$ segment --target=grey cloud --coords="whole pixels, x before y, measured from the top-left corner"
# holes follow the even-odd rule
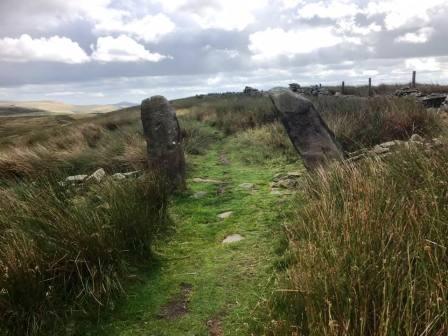
[[[320,82],[337,83],[343,79],[355,83],[366,81],[366,71],[378,71],[374,81],[393,82],[406,79],[410,70],[405,65],[406,58],[429,57],[441,62],[442,66],[447,65],[448,45],[445,38],[448,33],[447,10],[432,14],[429,25],[436,30],[428,42],[420,44],[398,43],[394,40],[399,36],[414,30],[409,27],[392,31],[384,30],[361,37],[362,45],[344,43],[328,48],[318,49],[308,54],[286,55],[264,62],[255,62],[248,48],[250,34],[270,28],[297,29],[305,27],[335,26],[336,20],[316,17],[306,20],[297,18],[297,9],[283,11],[277,1],[271,0],[267,8],[257,12],[257,20],[242,31],[227,31],[216,29],[202,30],[184,15],[184,11],[201,13],[208,6],[216,6],[217,1],[191,0],[178,12],[166,13],[176,24],[176,30],[154,43],[142,43],[148,50],[173,57],[157,63],[140,62],[132,63],[106,63],[90,62],[79,65],[43,62],[31,62],[23,64],[0,62],[0,99],[12,98],[37,99],[50,92],[103,92],[105,97],[58,96],[68,100],[82,100],[86,102],[124,100],[137,100],[143,97],[135,93],[164,93],[173,98],[185,95],[215,91],[240,90],[246,83],[263,88],[287,83],[292,80],[310,84]],[[0,37],[15,37],[25,33],[35,37],[65,36],[77,42],[89,55],[91,45],[96,43],[97,37],[105,35],[94,31],[94,23],[90,20],[77,17],[67,11],[67,2],[60,0],[0,0]],[[154,15],[162,11],[162,6],[151,0],[113,0],[109,7],[127,11],[136,18],[145,15]],[[368,17],[359,13],[355,18],[357,24],[364,27],[375,22],[384,26],[384,14]],[[426,71],[420,75],[430,81],[448,82],[448,70],[436,72]],[[359,0],[364,6],[369,0]],[[119,33],[109,33],[115,37]]]

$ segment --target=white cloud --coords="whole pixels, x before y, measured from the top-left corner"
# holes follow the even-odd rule
[[[263,8],[268,4],[268,0],[225,0],[227,1],[219,0],[200,1],[194,0],[152,0],[161,4],[166,12],[180,12],[184,15],[187,15],[203,29],[220,29],[230,31],[234,30],[241,31],[256,21],[256,11]]]
[[[298,17],[308,19],[315,17],[334,19],[337,19],[345,17],[354,16],[360,12],[360,8],[355,4],[351,1],[341,0],[334,0],[326,3],[322,1],[311,3],[306,4],[298,9]]]
[[[250,40],[249,49],[254,55],[253,57],[258,60],[269,60],[281,56],[286,56],[291,57],[296,55],[309,53],[322,48],[331,47],[343,42],[359,43],[359,40],[352,38],[348,38],[336,35],[333,31],[331,27],[322,27],[318,28],[304,28],[296,30],[292,30],[286,31],[281,28],[269,29],[251,34],[249,38]]]
[[[96,47],[91,56],[93,60],[101,62],[136,62],[141,61],[158,62],[168,57],[157,53],[153,53],[146,49],[145,47],[126,35],[121,35],[116,38],[110,36],[98,38]]]
[[[122,17],[117,17],[106,20],[100,20],[95,26],[95,30],[99,32],[110,33],[116,32],[117,33],[125,33],[133,36],[146,42],[153,42],[157,41],[162,37],[175,30],[175,24],[165,15],[160,13],[156,15],[147,15],[142,18],[127,21]]]
[[[413,58],[405,60],[405,66],[406,68],[418,71],[424,71],[433,72],[440,71],[442,68],[441,63],[434,57],[426,57],[422,58]]]
[[[438,7],[448,9],[448,4],[446,0],[371,0],[364,12],[366,14],[370,16],[378,14],[385,14],[385,18],[384,22],[387,29],[389,30],[393,30],[404,27],[410,27],[421,26],[430,22],[431,20],[431,13],[437,10]]]
[[[81,47],[75,42],[68,38],[64,37],[55,36],[48,38],[44,38],[32,39],[28,34],[24,34],[17,38],[4,38],[0,39],[0,61],[18,62],[39,61],[47,61],[74,64],[84,63],[89,61],[89,57]]]
[[[416,44],[421,43],[426,43],[434,32],[434,29],[431,27],[424,27],[413,33],[408,33],[404,35],[400,36],[395,39],[396,42],[407,43],[412,43]]]

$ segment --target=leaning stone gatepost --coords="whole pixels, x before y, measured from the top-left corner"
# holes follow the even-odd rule
[[[332,160],[342,160],[344,155],[337,142],[333,133],[327,126],[325,122],[321,117],[311,101],[285,88],[275,88],[269,91],[269,95],[294,146],[302,158],[307,169],[312,170],[325,165]]]
[[[182,140],[181,133],[175,110],[170,104],[166,98],[162,96],[154,96],[149,99],[145,99],[141,105],[141,116],[144,134],[147,144],[148,161],[149,169],[161,173],[164,178],[166,178],[167,182],[172,189],[183,189],[185,186],[185,160],[182,145]]]

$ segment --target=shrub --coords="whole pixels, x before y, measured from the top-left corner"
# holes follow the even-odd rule
[[[0,309],[1,331],[16,335],[35,334],[50,330],[56,326],[74,311],[94,311],[105,307],[115,297],[123,292],[123,282],[133,267],[150,260],[152,242],[167,228],[167,196],[161,182],[155,176],[139,180],[126,180],[122,182],[110,182],[89,188],[83,192],[65,189],[47,180],[39,181],[33,186],[20,186],[13,189],[0,188]]]
[[[306,194],[296,204],[305,204],[296,209],[291,223],[287,228],[293,262],[287,271],[290,290],[279,297],[277,303],[287,318],[289,325],[297,325],[307,335],[445,335],[448,330],[448,192],[448,151],[445,147],[431,153],[413,149],[398,153],[384,162],[371,160],[358,165],[341,165],[309,177],[304,186]]]

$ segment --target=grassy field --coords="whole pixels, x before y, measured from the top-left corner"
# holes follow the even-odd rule
[[[267,97],[227,95],[189,98],[173,102],[180,119],[187,161],[188,189],[168,198],[157,175],[119,181],[109,178],[99,184],[65,188],[56,183],[68,175],[89,174],[101,167],[110,174],[146,169],[146,154],[138,107],[101,115],[12,117],[3,119],[0,128],[0,315],[2,332],[14,335],[64,334],[77,335],[444,335],[448,329],[447,301],[447,228],[446,187],[448,183],[445,146],[429,151],[415,147],[383,160],[369,160],[353,165],[337,165],[314,175],[307,175]],[[396,139],[406,140],[416,132],[428,140],[445,133],[440,116],[407,99],[347,97],[320,97],[314,102],[346,151],[351,151]],[[298,188],[281,193],[271,193],[271,184],[276,174],[291,172],[301,173]],[[243,241],[222,245],[223,239],[232,234],[244,236]],[[218,214],[232,211],[230,218],[220,219]]]

